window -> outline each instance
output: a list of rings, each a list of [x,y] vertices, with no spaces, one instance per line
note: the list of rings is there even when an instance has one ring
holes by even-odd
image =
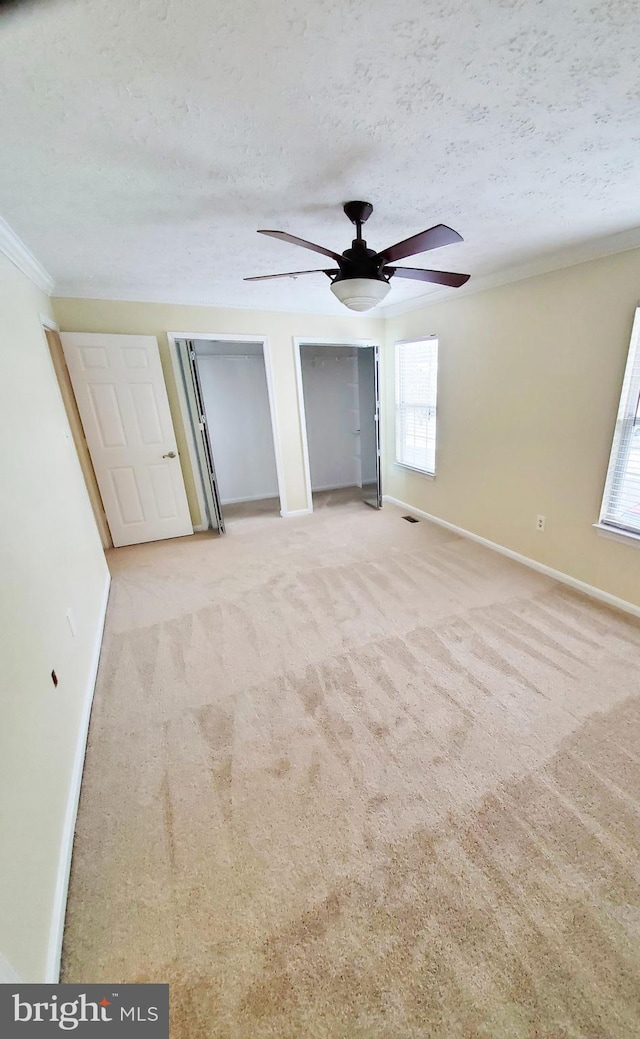
[[[625,373],[604,494],[600,523],[611,528],[640,535],[640,307],[635,314],[628,360]]]
[[[396,391],[396,463],[430,474],[435,474],[438,343],[437,337],[419,341],[396,343],[396,365],[395,379]]]

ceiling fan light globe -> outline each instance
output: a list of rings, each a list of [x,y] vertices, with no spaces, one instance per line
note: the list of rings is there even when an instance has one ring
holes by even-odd
[[[341,303],[351,310],[361,312],[371,309],[382,301],[388,294],[390,287],[389,283],[380,279],[357,278],[349,278],[336,281],[330,285],[331,290]]]

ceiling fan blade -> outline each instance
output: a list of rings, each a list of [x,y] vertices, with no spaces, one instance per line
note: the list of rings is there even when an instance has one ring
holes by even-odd
[[[393,245],[378,253],[376,258],[386,264],[408,256],[414,255],[457,242],[463,241],[462,236],[446,225],[440,224]]]
[[[250,282],[267,280],[290,277],[296,277],[300,275],[311,273],[323,273],[329,276],[333,276],[340,273],[338,269],[330,270],[320,270],[308,270],[284,273],[271,275],[250,277],[242,279],[245,281],[250,281]]]
[[[451,287],[459,287],[465,284],[469,280],[470,275],[456,273],[413,268],[393,267],[385,267],[382,272],[386,275],[391,275],[443,285]]]
[[[259,230],[258,232],[310,250],[329,257],[340,263],[345,262],[343,257],[339,254],[331,250],[307,241],[282,231],[268,230]]]

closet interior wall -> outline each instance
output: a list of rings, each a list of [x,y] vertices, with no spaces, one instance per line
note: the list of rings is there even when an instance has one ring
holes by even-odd
[[[223,506],[274,499],[274,508],[279,508],[279,495],[272,426],[263,348],[261,343],[230,342],[195,340],[194,344],[206,418],[213,455],[220,498]]]
[[[312,492],[362,486],[362,479],[360,456],[360,405],[358,379],[357,347],[337,345],[300,344],[300,356],[311,483]]]

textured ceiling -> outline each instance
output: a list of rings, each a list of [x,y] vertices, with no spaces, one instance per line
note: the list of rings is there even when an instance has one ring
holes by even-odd
[[[353,233],[339,206],[349,198],[369,199],[376,209],[367,227],[368,243],[377,249],[441,221],[460,231],[466,241],[403,263],[468,272],[476,281],[640,225],[640,7],[632,0],[321,0],[50,0],[2,16],[0,24],[0,212],[55,278],[57,293],[345,313],[322,275],[246,286],[242,276],[317,267],[317,255],[255,234],[257,227],[280,228],[342,252]],[[435,291],[396,278],[388,304]]]

